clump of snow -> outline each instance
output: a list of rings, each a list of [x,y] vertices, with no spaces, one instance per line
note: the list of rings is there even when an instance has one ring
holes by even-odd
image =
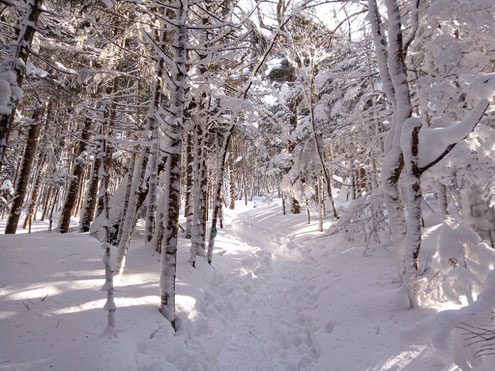
[[[423,276],[419,286],[420,300],[424,306],[434,306],[440,303],[455,303],[460,304],[472,303],[486,286],[485,280],[490,271],[495,268],[495,251],[484,242],[480,238],[473,230],[461,222],[449,216],[442,224],[432,227],[425,232],[420,258],[420,272]]]
[[[0,114],[5,115],[9,115],[12,111],[10,107],[9,106],[12,94],[10,83],[6,80],[0,79]]]
[[[26,75],[29,77],[35,77],[44,78],[49,76],[49,74],[47,71],[40,68],[29,62],[26,65]]]

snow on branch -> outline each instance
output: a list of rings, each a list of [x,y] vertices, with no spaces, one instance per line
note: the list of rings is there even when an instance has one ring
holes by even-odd
[[[425,128],[420,130],[419,135],[419,165],[421,173],[427,170],[446,156],[454,147],[458,143],[468,136],[479,122],[489,105],[489,99],[482,99],[466,118],[459,123],[447,127],[437,128]]]

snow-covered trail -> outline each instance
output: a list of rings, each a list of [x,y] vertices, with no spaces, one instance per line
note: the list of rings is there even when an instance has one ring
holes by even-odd
[[[235,211],[225,210],[225,228],[219,231],[212,266],[199,258],[195,270],[189,263],[189,241],[179,238],[176,305],[178,329],[176,334],[159,313],[158,278],[159,256],[137,236],[129,253],[128,265],[122,282],[116,282],[117,325],[119,337],[110,339],[100,336],[105,326],[104,294],[99,290],[104,280],[100,244],[86,234],[74,233],[64,234],[43,232],[0,237],[0,370],[38,370],[175,371],[266,371],[304,370],[317,371],[453,370],[438,359],[427,346],[415,347],[400,346],[399,332],[422,318],[428,313],[404,310],[397,301],[397,283],[392,254],[380,246],[369,247],[367,257],[362,247],[342,241],[339,237],[317,232],[317,223],[307,224],[305,215],[282,214],[280,202],[245,206],[240,201]]]
[[[304,216],[290,219],[290,223],[282,223],[279,204],[259,210],[255,209],[239,214],[231,226],[237,237],[257,250],[257,260],[252,262],[255,266],[256,274],[255,288],[250,285],[239,288],[249,290],[250,294],[240,310],[236,319],[228,329],[228,337],[223,348],[218,355],[216,368],[223,370],[290,370],[313,369],[318,357],[318,350],[312,338],[311,319],[305,315],[305,311],[315,299],[315,286],[311,284],[311,264],[294,247],[292,241],[293,224],[304,223]],[[249,262],[244,269],[251,269]]]
[[[232,234],[243,243],[249,245],[254,254],[253,259],[243,259],[241,271],[252,274],[254,280],[235,280],[236,290],[249,293],[232,321],[226,325],[224,342],[213,363],[206,369],[225,370],[312,370],[319,371],[336,370],[340,371],[383,370],[451,370],[451,365],[444,365],[428,347],[401,347],[399,336],[401,329],[423,317],[427,312],[403,310],[397,294],[398,285],[392,255],[380,246],[371,247],[366,256],[362,247],[352,245],[337,237],[317,232],[317,223],[307,224],[306,213],[282,215],[281,207],[278,203],[237,213],[232,222]]]

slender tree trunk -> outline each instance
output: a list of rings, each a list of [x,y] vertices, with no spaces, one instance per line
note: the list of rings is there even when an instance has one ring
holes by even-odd
[[[145,240],[148,242],[152,240],[154,233],[155,221],[155,217],[157,206],[158,175],[158,166],[160,154],[159,141],[159,126],[155,119],[152,120],[151,129],[153,140],[150,166],[149,185],[148,200],[145,227]]]
[[[90,136],[92,121],[88,115],[85,120],[78,148],[75,154],[74,167],[73,166],[72,178],[65,196],[64,204],[59,225],[59,231],[62,233],[67,233],[69,229],[71,214],[77,200],[77,196],[79,192],[79,188],[86,164],[80,157],[85,150]]]
[[[86,181],[88,177],[89,173],[89,170],[85,167],[83,173],[81,177],[78,189],[79,189],[78,193],[77,194],[77,200],[72,211],[72,216],[77,218],[79,214],[79,212],[82,206],[84,195],[86,191]]]
[[[194,152],[193,143],[193,139],[194,135],[191,129],[187,134],[186,145],[186,182],[185,207],[186,227],[186,238],[190,239],[192,234],[193,205],[193,185],[194,163],[193,150]]]
[[[230,200],[230,204],[229,208],[234,211],[235,207],[236,198],[235,193],[235,186],[234,175],[235,177],[234,169],[235,165],[232,163],[230,166],[229,176],[229,180]]]
[[[104,231],[105,229],[105,241],[101,244],[104,251],[103,263],[105,268],[105,283],[101,289],[107,293],[106,302],[103,308],[107,313],[107,326],[105,330],[106,333],[111,336],[116,336],[115,314],[116,308],[114,297],[113,272],[111,265],[111,247],[109,207],[109,202],[108,187],[105,185],[109,183],[105,178],[109,178],[109,168],[105,166],[109,163],[103,160],[106,156],[106,151],[108,150],[107,141],[103,140],[101,144],[101,152],[97,156],[101,158],[99,171],[101,188],[100,194],[102,195],[103,212],[105,216]]]
[[[161,81],[164,71],[164,63],[162,59],[159,59],[157,66],[157,75],[154,81],[153,90],[153,98],[151,108],[148,114],[149,127],[151,132],[152,142],[151,150],[152,158],[150,165],[148,200],[145,229],[145,239],[149,242],[153,238],[155,223],[155,217],[157,206],[158,174],[158,168],[161,156],[160,151],[160,135],[159,124],[156,116],[157,116],[162,99],[162,90]],[[160,44],[163,45],[164,34],[162,33],[160,37]]]
[[[204,241],[205,235],[205,224],[206,226],[205,213],[207,212],[205,202],[207,201],[205,195],[207,185],[206,154],[206,150],[203,146],[204,142],[204,129],[201,121],[196,127],[196,135],[195,146],[196,160],[194,186],[194,205],[191,242],[190,257],[189,261],[195,268],[195,263],[196,255],[204,256],[205,252],[205,245]]]
[[[119,245],[123,231],[123,226],[125,217],[127,213],[129,206],[129,202],[132,189],[133,181],[133,176],[135,172],[136,154],[132,152],[131,159],[127,177],[128,177],[126,189],[122,211],[122,215],[117,234],[117,236],[114,242],[117,246]]]
[[[319,138],[316,132],[315,126],[315,122],[313,106],[312,91],[306,91],[306,98],[310,112],[310,119],[313,137],[317,154],[322,170],[324,176],[327,189],[327,193],[332,209],[333,214],[336,219],[339,219],[334,202],[332,188],[332,179],[323,159],[323,155],[319,141]],[[314,87],[313,78],[312,76],[310,83],[310,87]]]
[[[51,198],[53,186],[47,186],[45,190],[45,192],[44,197],[42,202],[43,210],[42,215],[40,220],[43,221],[45,220],[47,213],[48,208],[49,210],[49,203]]]
[[[132,179],[131,191],[130,193],[127,210],[125,214],[122,218],[122,233],[119,241],[114,272],[120,276],[122,275],[125,268],[128,251],[132,235],[132,232],[136,223],[137,208],[138,202],[139,187],[143,182],[145,175],[146,165],[148,161],[149,152],[147,146],[143,146]]]
[[[403,128],[402,149],[404,154],[405,166],[407,176],[405,180],[407,193],[407,231],[405,243],[406,272],[404,276],[403,285],[409,300],[410,307],[417,307],[417,292],[416,286],[418,271],[418,261],[421,244],[421,232],[422,228],[421,217],[421,202],[422,198],[420,180],[421,175],[418,164],[418,134],[421,126],[419,120],[410,123],[409,120]]]
[[[89,232],[91,224],[94,218],[95,211],[98,198],[98,187],[100,178],[99,174],[101,166],[101,159],[97,154],[95,161],[92,171],[91,176],[87,190],[84,204],[84,208],[81,216],[80,227],[80,232]]]
[[[59,195],[60,193],[60,189],[57,189],[55,193],[54,199],[52,204],[51,206],[49,218],[49,224],[48,231],[50,231],[52,230],[53,218],[53,214],[55,209],[58,202]]]
[[[282,205],[283,215],[286,215],[286,206],[285,202],[286,202],[284,195],[282,193]]]
[[[36,204],[40,187],[41,181],[43,174],[43,170],[45,163],[45,155],[40,155],[39,164],[37,174],[35,180],[34,186],[32,191],[31,196],[23,225],[23,229],[25,229],[35,216],[33,214]]]
[[[309,200],[307,196],[305,196],[305,200],[307,212],[307,223],[310,224],[311,224],[311,218],[310,209]]]
[[[318,230],[323,233],[323,206],[324,200],[322,192],[323,192],[322,185],[321,177],[319,174],[317,182],[317,191],[319,218]]]
[[[43,108],[37,108],[34,112],[32,118],[33,121],[29,128],[28,137],[24,153],[19,177],[16,183],[16,187],[14,195],[14,199],[5,230],[5,234],[15,234],[17,228],[25,197],[30,175],[36,154],[41,125],[40,118],[43,113]]]
[[[227,156],[227,151],[233,132],[234,124],[232,124],[228,131],[221,149],[221,154],[218,159],[217,170],[217,181],[215,186],[214,201],[212,216],[211,230],[210,231],[207,255],[207,260],[210,265],[212,260],[214,246],[215,242],[215,238],[217,233],[217,225],[218,215],[220,211],[221,205],[221,190],[223,183],[226,164],[225,160]]]
[[[155,225],[154,234],[152,240],[150,241],[150,245],[153,246],[156,252],[161,253],[162,251],[162,244],[164,236],[165,231],[164,220],[166,219],[165,212],[165,205],[168,199],[166,193],[163,193],[161,197],[159,198],[157,208],[157,216],[155,219]],[[165,169],[167,174],[169,170]],[[167,159],[165,163],[168,163]]]

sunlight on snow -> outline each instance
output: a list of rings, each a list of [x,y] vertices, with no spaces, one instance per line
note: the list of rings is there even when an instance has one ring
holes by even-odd
[[[20,291],[17,289],[8,290],[4,290],[5,295],[4,297],[9,300],[15,301],[16,300],[37,299],[41,299],[47,296],[51,296],[56,295],[62,292],[60,289],[55,286],[55,284],[51,285],[47,283],[47,284],[42,287],[35,287],[29,286],[25,289]]]
[[[421,346],[413,350],[405,351],[391,357],[390,357],[381,364],[374,368],[373,369],[377,370],[381,370],[402,369],[404,368],[415,359],[422,353],[427,350],[427,346]]]
[[[0,312],[0,320],[4,320],[15,316],[17,313],[18,312],[10,311],[3,311],[5,312]]]
[[[149,295],[151,296],[131,297],[116,297],[115,301],[117,308],[129,307],[150,304],[159,305],[159,297],[155,295]],[[57,315],[73,313],[96,309],[102,309],[106,301],[106,297],[101,299],[87,302],[83,304],[69,307],[47,312],[48,315]]]

